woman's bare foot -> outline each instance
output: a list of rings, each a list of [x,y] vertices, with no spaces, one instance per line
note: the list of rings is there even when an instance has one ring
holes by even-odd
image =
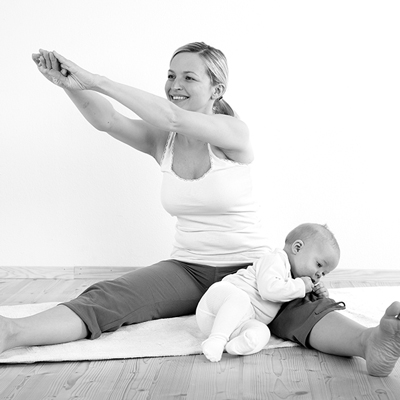
[[[400,356],[400,302],[394,302],[387,309],[380,322],[380,325],[374,328],[368,329],[365,333],[365,347],[366,345],[365,357],[367,365],[367,370],[370,375],[384,377],[389,375],[392,371],[396,363]]]

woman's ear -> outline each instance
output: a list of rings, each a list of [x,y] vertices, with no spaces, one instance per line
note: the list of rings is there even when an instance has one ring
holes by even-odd
[[[214,91],[212,97],[214,100],[217,99],[218,99],[223,96],[224,92],[224,85],[220,84],[219,83],[216,87],[215,85]]]
[[[304,242],[301,240],[296,240],[292,245],[292,250],[293,254],[297,254],[304,246]]]

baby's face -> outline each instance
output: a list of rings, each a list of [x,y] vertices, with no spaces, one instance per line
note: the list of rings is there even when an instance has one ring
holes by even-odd
[[[318,240],[303,244],[299,251],[291,257],[292,272],[294,277],[306,276],[310,277],[316,284],[324,276],[336,268],[339,262],[339,253],[338,249],[333,247],[328,241],[322,240]]]

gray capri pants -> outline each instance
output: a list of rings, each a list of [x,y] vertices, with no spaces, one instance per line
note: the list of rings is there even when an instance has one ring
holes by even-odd
[[[234,273],[242,268],[246,268],[249,264],[225,267],[216,267],[196,264],[192,264],[170,259],[129,272],[116,279],[98,282],[88,288],[76,298],[62,304],[69,308],[79,316],[86,325],[88,332],[88,338],[93,339],[99,337],[101,333],[114,331],[123,326],[161,318],[168,318],[194,314],[199,301],[210,285],[223,279],[226,275]],[[271,332],[280,337],[298,342],[304,346],[309,347],[308,336],[316,322],[329,312],[338,309],[344,308],[330,299],[311,299],[305,302],[297,299],[284,305],[275,320],[269,325]],[[284,307],[293,304],[293,307]]]

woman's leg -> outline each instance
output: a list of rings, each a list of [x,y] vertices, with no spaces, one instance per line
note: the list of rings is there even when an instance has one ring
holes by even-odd
[[[312,347],[320,351],[330,354],[342,356],[358,356],[365,359],[368,373],[375,376],[388,376],[391,372],[400,356],[400,302],[394,302],[387,309],[378,326],[373,328],[367,328],[355,322],[336,312],[329,313],[325,317],[318,321],[310,333],[309,342]]]
[[[320,299],[312,293],[308,293],[303,299],[296,299],[283,305],[275,318],[269,325],[271,332],[280,338],[292,340],[308,348],[312,348],[329,354],[348,357],[359,356],[366,360],[368,374],[378,376],[386,376],[390,374],[400,356],[400,302],[394,302],[387,309],[378,326],[373,328],[367,328],[340,314],[336,310],[344,309],[343,303],[337,303],[329,298]]]
[[[189,273],[181,263],[169,260],[151,266],[138,269],[112,281],[104,281],[93,285],[75,299],[54,308],[27,318],[18,319],[0,318],[0,352],[18,346],[42,345],[67,342],[87,337],[96,338],[104,331],[113,331],[124,325],[141,322],[153,319],[171,317],[194,313],[198,302],[205,290],[193,276]],[[212,277],[215,271],[209,266]],[[208,271],[206,266],[203,271]]]
[[[72,311],[68,308],[61,305],[29,317],[16,319],[5,318],[0,316],[0,353],[11,348],[22,346],[50,344],[54,344],[72,341],[87,337],[87,330],[85,325],[81,319]]]
[[[197,305],[205,290],[193,276],[188,269],[187,265],[173,260],[166,260],[153,265],[130,272],[114,280],[101,282],[90,287],[76,299],[64,304],[77,314],[85,323],[88,329],[90,338],[95,339],[103,332],[115,331],[124,325],[128,325],[161,318],[179,317],[183,315],[194,314]],[[214,272],[212,267],[208,267],[210,271]],[[208,273],[205,265],[203,269]]]

